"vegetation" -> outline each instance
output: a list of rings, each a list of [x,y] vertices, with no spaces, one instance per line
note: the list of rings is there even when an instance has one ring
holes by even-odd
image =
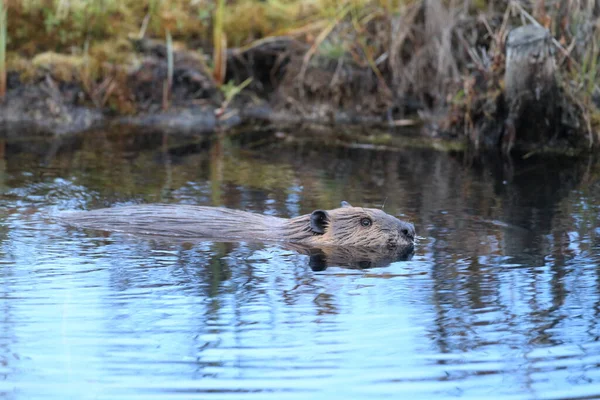
[[[231,88],[243,88],[254,78],[248,89],[264,82],[252,76],[234,76],[227,69],[227,58],[232,50],[242,52],[289,37],[299,45],[281,50],[291,63],[287,75],[293,72],[291,97],[301,103],[309,100],[330,101],[335,106],[380,113],[387,112],[395,119],[417,111],[434,115],[443,110],[442,130],[461,128],[469,135],[475,121],[496,110],[503,91],[504,41],[510,28],[524,24],[538,24],[548,28],[554,38],[563,93],[576,104],[588,135],[598,131],[600,119],[596,104],[600,94],[597,83],[599,50],[597,22],[600,8],[593,0],[535,0],[531,1],[459,0],[432,1],[418,0],[265,0],[5,0],[8,12],[8,34],[4,35],[5,21],[0,17],[0,78],[4,75],[3,54],[6,45],[7,70],[18,72],[24,81],[35,76],[41,65],[50,65],[64,76],[81,81],[91,101],[98,106],[108,106],[119,112],[135,109],[128,94],[107,82],[115,79],[115,74],[140,63],[131,38],[152,38],[164,42],[170,56],[169,72],[163,86],[162,106],[168,108],[173,92],[173,53],[181,44],[198,55],[216,85],[231,94]],[[315,79],[315,68],[327,73]],[[282,65],[280,56],[271,67]],[[0,94],[4,80],[0,79]]]
[[[0,99],[5,96],[6,88],[6,53],[7,31],[7,20],[6,9],[4,1],[0,0]]]

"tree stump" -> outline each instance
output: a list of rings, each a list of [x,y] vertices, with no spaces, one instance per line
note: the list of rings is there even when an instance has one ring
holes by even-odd
[[[508,111],[505,132],[502,139],[502,149],[504,153],[508,154],[517,141],[525,147],[540,146],[552,139],[558,131],[560,119],[560,109],[558,99],[558,86],[555,72],[556,66],[551,35],[544,27],[533,25],[527,25],[514,29],[509,33],[506,44],[505,95]]]

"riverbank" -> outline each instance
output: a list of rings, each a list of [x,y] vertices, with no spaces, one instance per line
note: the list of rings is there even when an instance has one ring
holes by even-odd
[[[132,53],[136,55],[136,62],[131,65],[107,65],[112,71],[102,71],[102,79],[90,80],[85,63],[92,63],[79,57],[47,52],[37,55],[31,60],[21,60],[21,70],[16,69],[8,73],[8,89],[4,103],[0,107],[0,118],[6,126],[25,126],[42,131],[60,134],[75,132],[114,123],[177,131],[202,132],[250,123],[300,124],[305,123],[330,124],[350,124],[386,127],[390,122],[382,110],[374,110],[372,102],[377,99],[376,87],[371,88],[371,98],[360,97],[367,93],[361,88],[353,90],[343,86],[353,83],[348,79],[340,79],[339,87],[329,86],[332,91],[343,89],[349,92],[347,96],[340,96],[339,100],[343,105],[335,105],[332,93],[323,94],[318,101],[313,94],[311,101],[301,101],[294,88],[293,78],[284,75],[273,85],[263,71],[272,68],[273,59],[268,67],[255,62],[257,58],[264,59],[270,51],[277,56],[289,53],[298,42],[281,38],[278,50],[272,50],[273,43],[260,44],[247,50],[231,50],[227,58],[227,69],[232,76],[230,82],[219,86],[196,51],[181,47],[172,51],[173,67],[170,73],[168,48],[165,44],[155,39],[129,39]],[[320,76],[327,70],[312,67],[307,73],[306,84],[326,91],[328,76]],[[391,121],[392,124],[413,125],[414,120]],[[286,60],[286,67],[289,71],[294,67],[290,60]],[[242,88],[235,81],[247,82],[247,88]]]
[[[411,1],[384,5],[374,2],[263,3],[252,1],[206,3],[149,1],[148,5],[131,1],[119,2],[106,1],[102,7],[77,1],[66,3],[51,1],[8,2],[8,20],[5,97],[0,109],[0,120],[6,129],[22,126],[57,134],[76,132],[101,125],[119,123],[177,132],[204,132],[251,123],[292,125],[304,123],[364,125],[382,127],[417,125],[425,138],[441,138],[471,143],[474,147],[524,152],[555,151],[582,152],[597,146],[600,118],[595,101],[600,95],[596,82],[598,52],[595,46],[585,46],[598,35],[593,24],[598,13],[593,2],[558,7],[538,1],[531,10],[518,1],[504,5],[466,2],[448,5],[440,2]],[[506,35],[523,24],[547,27],[551,60],[556,66],[556,97],[533,98],[536,107],[520,109],[505,95]],[[558,117],[550,121],[540,110],[549,102],[556,103]],[[42,32],[33,27],[45,26]]]

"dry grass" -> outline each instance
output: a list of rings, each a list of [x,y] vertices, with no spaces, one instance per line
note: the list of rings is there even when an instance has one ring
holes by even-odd
[[[454,33],[459,40],[459,46],[467,51],[461,70],[462,89],[454,90],[450,89],[447,93],[454,95],[449,102],[452,118],[446,121],[451,125],[459,126],[476,142],[483,130],[496,129],[503,122],[497,118],[502,115],[502,104],[504,65],[504,39],[511,28],[527,24],[534,24],[547,28],[553,37],[552,45],[555,51],[557,63],[563,126],[559,129],[585,136],[590,147],[600,142],[600,114],[598,108],[600,97],[600,90],[597,84],[599,51],[598,42],[600,32],[597,28],[600,14],[600,8],[593,0],[535,0],[531,4],[518,1],[509,1],[508,6],[493,12],[489,9],[471,20],[485,29],[466,29],[464,22],[454,28]]]
[[[6,81],[7,77],[6,62],[6,55],[7,33],[7,20],[6,9],[5,5],[4,0],[0,0],[0,100],[4,99],[6,91]]]

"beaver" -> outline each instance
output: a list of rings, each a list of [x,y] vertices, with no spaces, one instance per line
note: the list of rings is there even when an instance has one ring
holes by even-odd
[[[316,210],[309,214],[289,219],[269,216],[225,208],[174,204],[160,204],[138,205],[99,209],[90,211],[64,212],[59,218],[62,222],[77,227],[108,231],[168,237],[218,239],[249,241],[274,241],[296,243],[308,246],[339,246],[392,249],[403,246],[413,246],[415,237],[415,230],[412,224],[398,219],[378,209],[355,207],[346,202],[342,202],[341,207],[330,210]]]

